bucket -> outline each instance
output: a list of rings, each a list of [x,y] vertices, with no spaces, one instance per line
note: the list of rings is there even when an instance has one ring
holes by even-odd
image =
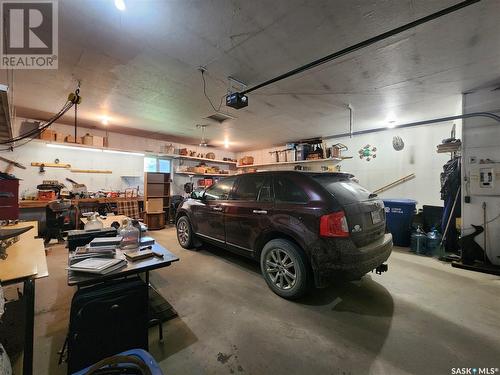
[[[416,201],[409,199],[384,199],[385,210],[386,214],[386,222],[388,230],[390,231],[393,237],[393,243],[397,246],[407,247],[410,245],[411,223],[416,210]]]

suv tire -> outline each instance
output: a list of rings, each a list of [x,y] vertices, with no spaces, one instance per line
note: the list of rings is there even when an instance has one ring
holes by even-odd
[[[176,227],[177,238],[180,245],[185,249],[189,249],[193,248],[194,242],[194,237],[191,224],[187,216],[182,216],[177,220]]]
[[[267,284],[272,291],[283,298],[290,299],[295,299],[304,295],[307,291],[310,284],[310,273],[305,255],[300,247],[288,240],[284,239],[275,239],[268,242],[262,250],[260,259],[261,271]]]

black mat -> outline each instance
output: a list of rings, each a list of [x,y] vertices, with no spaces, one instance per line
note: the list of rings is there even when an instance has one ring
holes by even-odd
[[[163,322],[174,318],[179,316],[173,307],[164,297],[160,295],[154,287],[149,287],[149,303],[150,319],[157,319]]]
[[[460,262],[452,262],[452,266],[456,268],[459,268],[477,272],[479,272],[500,276],[500,266],[488,265],[476,263],[472,265],[467,265]]]

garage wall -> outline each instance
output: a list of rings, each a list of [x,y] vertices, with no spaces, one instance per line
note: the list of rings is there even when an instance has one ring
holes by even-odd
[[[65,178],[68,177],[80,183],[86,184],[88,189],[93,191],[97,190],[124,189],[128,187],[140,187],[140,191],[143,192],[143,179],[144,157],[131,155],[51,148],[47,147],[43,141],[34,140],[26,145],[16,149],[12,152],[0,152],[1,156],[17,161],[27,166],[26,170],[15,168],[13,172],[20,179],[20,194],[36,191],[36,186],[44,180],[56,179],[66,184]],[[164,144],[172,143],[176,149],[186,147],[201,153],[206,153],[207,149],[195,146],[140,137],[93,129],[79,128],[78,132],[79,136],[89,133],[100,136],[107,136],[110,148],[139,152],[147,155],[161,152]],[[38,168],[30,166],[31,162],[53,162],[57,157],[63,163],[70,163],[74,168],[83,169],[101,169],[112,170],[113,174],[101,174],[71,173],[64,169],[52,168],[46,168],[46,172],[42,175],[38,173]],[[182,194],[184,182],[189,181],[189,177],[173,174],[172,194]],[[53,124],[50,129],[66,134],[73,134],[73,127],[61,124]],[[234,158],[236,154],[223,150],[210,148],[210,151],[215,153],[217,158],[229,157]],[[32,122],[33,120],[18,118],[13,127],[14,135],[18,134],[22,122]],[[175,169],[180,161],[173,159],[171,167]],[[5,170],[6,162],[0,161],[0,170]]]
[[[486,202],[486,215],[488,220],[500,215],[500,196],[477,196],[471,195],[471,202],[468,204],[464,202],[464,196],[470,194],[469,180],[471,167],[476,164],[481,159],[488,158],[500,163],[500,123],[486,118],[473,118],[464,120],[463,136],[464,140],[463,177],[462,189],[466,193],[462,194],[462,234],[472,233],[471,224],[483,225],[483,212],[482,203]],[[484,111],[500,113],[500,90],[496,87],[479,90],[465,94],[463,98],[464,113]],[[500,219],[487,225],[487,244],[486,249],[488,257],[493,264],[500,264]],[[474,239],[484,248],[484,239],[482,234]],[[471,158],[476,158],[476,162],[471,164]]]
[[[352,138],[343,138],[328,140],[327,146],[338,143],[342,143],[349,147],[349,151],[345,152],[344,156],[353,156],[353,159],[345,160],[340,163],[341,171],[349,172],[355,175],[363,186],[371,190],[375,190],[411,173],[416,173],[416,178],[379,195],[385,198],[409,198],[417,200],[419,205],[444,205],[440,198],[440,175],[443,166],[449,159],[449,154],[436,154],[436,146],[444,139],[449,137],[453,123],[443,123],[397,130],[391,129],[381,132],[356,136]],[[284,147],[272,148],[239,153],[238,158],[247,155],[254,156],[256,164],[260,163],[271,162],[274,156],[268,153],[274,150],[283,149]],[[367,144],[377,147],[376,158],[368,162],[359,158],[358,151]],[[402,151],[394,151],[392,144],[393,136],[400,136],[406,145]],[[306,164],[315,170],[319,171],[322,164]],[[457,122],[457,137],[461,136],[460,122]],[[290,165],[273,167],[273,169],[290,169]]]

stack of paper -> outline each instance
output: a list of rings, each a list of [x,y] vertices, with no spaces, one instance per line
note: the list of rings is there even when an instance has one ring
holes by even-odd
[[[72,264],[79,260],[90,258],[114,258],[116,251],[116,247],[114,246],[100,247],[96,247],[92,248],[88,245],[85,246],[77,247],[74,253],[70,259],[70,263]]]
[[[89,244],[90,247],[98,247],[119,246],[122,240],[122,236],[117,236],[113,237],[97,237],[93,239],[92,240]]]
[[[88,273],[104,275],[126,266],[127,262],[125,259],[111,259],[93,258],[89,258],[74,264],[69,267],[69,270],[80,272],[84,272]]]

